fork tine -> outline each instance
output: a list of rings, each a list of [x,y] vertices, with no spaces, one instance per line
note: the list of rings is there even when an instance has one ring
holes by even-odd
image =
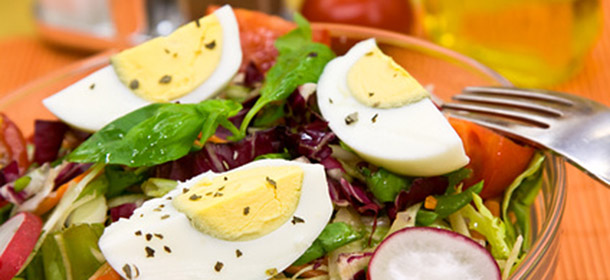
[[[516,88],[500,87],[477,87],[473,86],[464,88],[463,93],[482,94],[489,94],[509,96],[528,98],[531,98],[564,105],[568,106],[572,106],[575,104],[572,100],[555,95],[548,91],[540,90],[530,90]]]
[[[452,99],[460,101],[489,104],[503,105],[513,107],[526,109],[540,112],[548,114],[556,117],[560,117],[564,116],[564,112],[549,107],[540,105],[535,103],[527,102],[520,100],[512,99],[508,99],[504,97],[500,98],[488,96],[478,95],[464,94],[452,96]]]
[[[448,111],[449,116],[460,119],[466,120],[494,130],[509,136],[537,146],[545,146],[532,138],[538,135],[545,132],[537,127],[533,127],[519,124],[511,121],[507,121],[496,117],[489,117],[488,115],[459,111]]]
[[[443,110],[448,110],[463,111],[474,112],[491,115],[500,116],[511,119],[513,119],[528,123],[541,128],[549,128],[554,120],[548,118],[544,118],[544,117],[523,111],[517,111],[514,109],[504,109],[500,107],[484,104],[473,104],[451,103],[445,103],[441,105]]]

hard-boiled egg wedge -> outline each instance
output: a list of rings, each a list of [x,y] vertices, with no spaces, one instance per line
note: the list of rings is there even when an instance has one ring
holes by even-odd
[[[95,72],[43,101],[44,105],[56,116],[72,126],[89,131],[96,131],[120,116],[153,102],[170,102],[193,103],[199,102],[213,95],[225,86],[236,73],[240,65],[242,57],[237,21],[230,6],[225,6],[207,16],[182,26],[167,37],[158,37],[111,57],[111,64]]]
[[[126,279],[267,279],[282,271],[300,257],[319,235],[329,221],[333,210],[327,187],[324,169],[321,165],[279,160],[259,160],[224,173],[205,173],[179,184],[177,188],[163,197],[147,201],[128,219],[121,219],[106,228],[99,242],[100,249],[110,265]]]
[[[319,80],[317,90],[317,100],[321,113],[337,136],[365,160],[399,174],[415,176],[431,176],[443,174],[457,169],[467,164],[468,160],[459,137],[442,114],[430,100],[428,92],[406,71],[378,48],[374,39],[370,39],[358,43],[343,56],[336,58],[327,64]]]

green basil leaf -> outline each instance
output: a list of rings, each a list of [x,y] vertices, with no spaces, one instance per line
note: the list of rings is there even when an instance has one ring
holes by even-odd
[[[68,160],[74,162],[94,162],[110,164],[119,164],[131,167],[151,166],[178,159],[189,152],[194,141],[201,134],[203,139],[209,138],[215,131],[218,125],[222,125],[234,133],[239,133],[237,128],[227,119],[241,111],[241,105],[233,101],[227,100],[207,100],[197,104],[177,104],[169,103],[148,105],[124,116],[112,122],[93,135],[68,156]]]
[[[317,43],[311,41],[311,29],[308,22],[298,14],[295,19],[299,26],[294,30],[283,36],[277,39],[275,45],[279,52],[276,62],[272,68],[267,72],[264,83],[261,89],[261,95],[255,104],[246,115],[241,125],[239,136],[231,139],[236,140],[245,137],[246,130],[251,121],[258,112],[269,103],[280,100],[285,100],[299,86],[306,83],[317,82],[325,66],[335,55],[329,47],[323,44]]]
[[[107,179],[108,190],[105,197],[111,198],[119,195],[128,187],[137,184],[141,183],[149,177],[148,172],[148,168],[139,168],[135,170],[126,170],[122,167],[117,165],[108,165],[105,167],[104,176],[99,176]]]

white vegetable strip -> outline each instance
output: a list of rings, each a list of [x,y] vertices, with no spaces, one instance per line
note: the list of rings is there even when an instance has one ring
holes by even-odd
[[[506,261],[505,265],[503,266],[503,270],[502,279],[508,279],[511,270],[517,259],[523,243],[523,236],[519,235],[516,240],[512,250],[511,251],[509,256]]]
[[[43,227],[43,233],[39,239],[43,241],[47,234],[57,229],[58,227],[58,223],[65,221],[72,209],[82,204],[76,205],[74,203],[86,185],[98,175],[103,170],[104,164],[96,164],[90,168],[89,173],[79,182],[68,187],[66,191],[51,215],[47,220]]]

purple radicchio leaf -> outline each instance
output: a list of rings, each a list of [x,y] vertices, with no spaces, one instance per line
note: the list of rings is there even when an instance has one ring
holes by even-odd
[[[34,161],[40,165],[46,162],[50,162],[57,159],[58,153],[64,138],[65,133],[68,131],[69,127],[64,123],[60,121],[37,120],[35,121],[34,146]]]
[[[238,142],[221,144],[211,143],[206,143],[202,150],[190,154],[180,159],[157,166],[153,173],[155,177],[164,178],[183,181],[206,171],[223,172],[240,166],[252,161],[258,156],[270,153],[278,153],[283,151],[283,128],[278,127],[269,129],[255,132]]]
[[[445,191],[448,185],[447,177],[443,176],[436,176],[434,177],[423,177],[414,179],[411,186],[408,190],[401,191],[396,198],[393,204],[389,202],[387,209],[388,215],[391,220],[394,220],[397,212],[402,211],[412,205],[422,201],[429,195],[442,195]]]
[[[117,221],[121,218],[129,218],[137,207],[137,203],[126,203],[110,208],[110,215],[112,222],[116,222]]]
[[[74,163],[70,162],[63,167],[59,172],[57,176],[54,180],[54,190],[60,186],[66,183],[84,172],[89,169],[92,164],[88,163]]]
[[[381,207],[376,201],[372,199],[372,195],[365,191],[365,187],[349,182],[343,178],[341,178],[340,183],[341,188],[340,189],[343,194],[350,203],[359,213],[363,214],[367,214],[375,216],[377,215],[381,208]]]

